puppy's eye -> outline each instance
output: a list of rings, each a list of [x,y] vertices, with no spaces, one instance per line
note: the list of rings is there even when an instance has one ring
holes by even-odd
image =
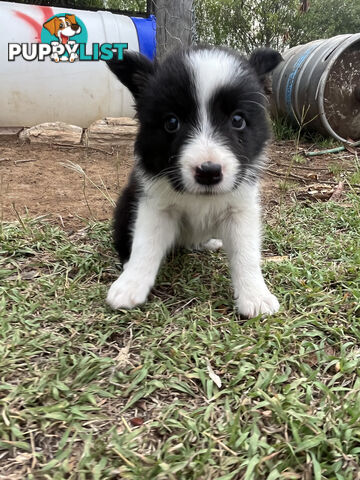
[[[59,27],[62,28],[64,28],[64,24],[62,23],[60,23]]]
[[[69,26],[70,26],[70,24],[67,20],[66,25]]]
[[[178,118],[173,114],[171,114],[166,117],[164,121],[164,129],[169,133],[173,133],[177,132],[180,128],[180,122]]]
[[[233,128],[240,131],[245,129],[246,125],[246,121],[245,120],[240,113],[236,112],[232,115],[231,120],[231,124]]]

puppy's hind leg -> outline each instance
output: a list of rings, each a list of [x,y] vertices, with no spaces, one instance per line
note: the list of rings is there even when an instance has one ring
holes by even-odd
[[[107,298],[107,302],[113,309],[132,308],[145,302],[151,289],[155,282],[156,276],[161,262],[166,253],[174,244],[177,233],[177,221],[171,216],[169,212],[160,211],[148,204],[146,198],[139,202],[130,257],[125,269],[118,279],[110,287]]]

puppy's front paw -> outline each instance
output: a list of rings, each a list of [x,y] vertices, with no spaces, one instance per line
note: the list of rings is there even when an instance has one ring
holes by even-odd
[[[145,302],[152,286],[143,280],[136,277],[132,277],[124,273],[110,286],[106,300],[109,306],[115,309],[130,309]]]
[[[270,315],[276,313],[280,307],[279,303],[277,299],[268,289],[261,291],[255,289],[251,292],[242,292],[236,300],[236,306],[239,313],[244,316],[248,318],[252,318],[262,314]]]

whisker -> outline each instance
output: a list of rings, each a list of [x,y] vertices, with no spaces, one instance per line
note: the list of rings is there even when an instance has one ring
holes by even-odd
[[[261,96],[265,99],[268,100],[268,98],[264,93],[257,91],[253,91],[251,92],[246,92],[246,95],[251,95],[256,94]]]
[[[264,111],[268,112],[267,111],[267,108],[263,105],[258,102],[250,100],[242,100],[242,103],[251,103],[255,104],[264,109]]]

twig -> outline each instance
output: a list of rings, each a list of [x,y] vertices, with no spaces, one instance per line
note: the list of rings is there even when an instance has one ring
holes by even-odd
[[[86,177],[84,174],[83,179],[83,195],[88,209],[90,214],[93,219],[94,221],[95,219],[95,218],[92,211],[87,197],[86,188]]]
[[[302,177],[293,174],[287,175],[289,174],[283,174],[279,172],[272,170],[266,169],[266,173],[272,176],[288,179],[290,175],[290,181],[292,178],[293,180],[298,179],[302,181],[304,183],[314,183],[314,179],[308,178],[310,179],[306,179]],[[338,182],[327,180],[318,180],[318,184],[321,185],[338,185]],[[350,184],[355,188],[360,188],[360,184]]]
[[[19,163],[24,163],[36,161],[38,159],[21,159],[19,160],[15,160],[14,163],[15,165]]]
[[[320,184],[337,185],[338,185],[338,182],[332,181],[321,181],[317,182]],[[350,186],[351,184],[351,186],[356,188],[360,188],[360,184],[353,184],[349,183]]]
[[[126,421],[126,419],[122,416],[121,418],[124,425],[128,432],[131,433],[132,431],[130,427]]]
[[[32,431],[30,431],[30,439],[32,455],[32,460],[31,469],[33,470],[35,467],[37,462],[36,455],[35,445],[34,438]]]
[[[11,158],[2,157],[4,158],[0,158],[0,162],[9,161],[10,159]]]
[[[286,175],[284,175],[278,172],[272,171],[271,172],[268,168],[266,171],[267,176],[268,175],[273,176],[278,178],[280,177],[287,178]]]
[[[306,183],[306,181],[303,177],[296,175],[292,173],[286,173],[285,175],[281,173],[274,170],[268,169],[266,169],[266,172],[278,176],[286,178],[290,178],[288,177],[298,180],[300,180]]]
[[[238,453],[229,448],[229,447],[220,440],[218,439],[214,436],[206,432],[203,432],[204,436],[205,435],[220,445],[226,450],[233,455],[236,456],[238,455]]]
[[[131,462],[115,448],[114,447],[112,448],[115,453],[128,465],[133,468],[136,466]]]
[[[57,143],[53,145],[62,147],[71,148],[75,148],[90,149],[104,153],[109,155],[113,155],[115,152],[114,148],[113,147],[111,151],[106,150],[96,147],[89,146],[85,145],[70,145]]]
[[[349,140],[346,144],[346,146],[355,147],[360,146],[360,140],[359,140],[355,142],[350,142]]]
[[[291,166],[293,168],[306,170],[313,171],[325,171],[330,173],[329,170],[329,168],[324,168],[318,167],[320,168],[315,168],[299,165],[291,165],[288,163],[277,163],[274,165],[278,166],[282,166],[287,167]],[[348,168],[346,169],[348,170],[355,171],[355,170]]]
[[[185,308],[187,306],[195,300],[197,299],[195,298],[191,298],[190,300],[183,305],[182,305],[175,310],[173,314],[174,315]]]
[[[65,227],[62,216],[59,214],[58,216],[60,220],[62,227],[65,228]]]

